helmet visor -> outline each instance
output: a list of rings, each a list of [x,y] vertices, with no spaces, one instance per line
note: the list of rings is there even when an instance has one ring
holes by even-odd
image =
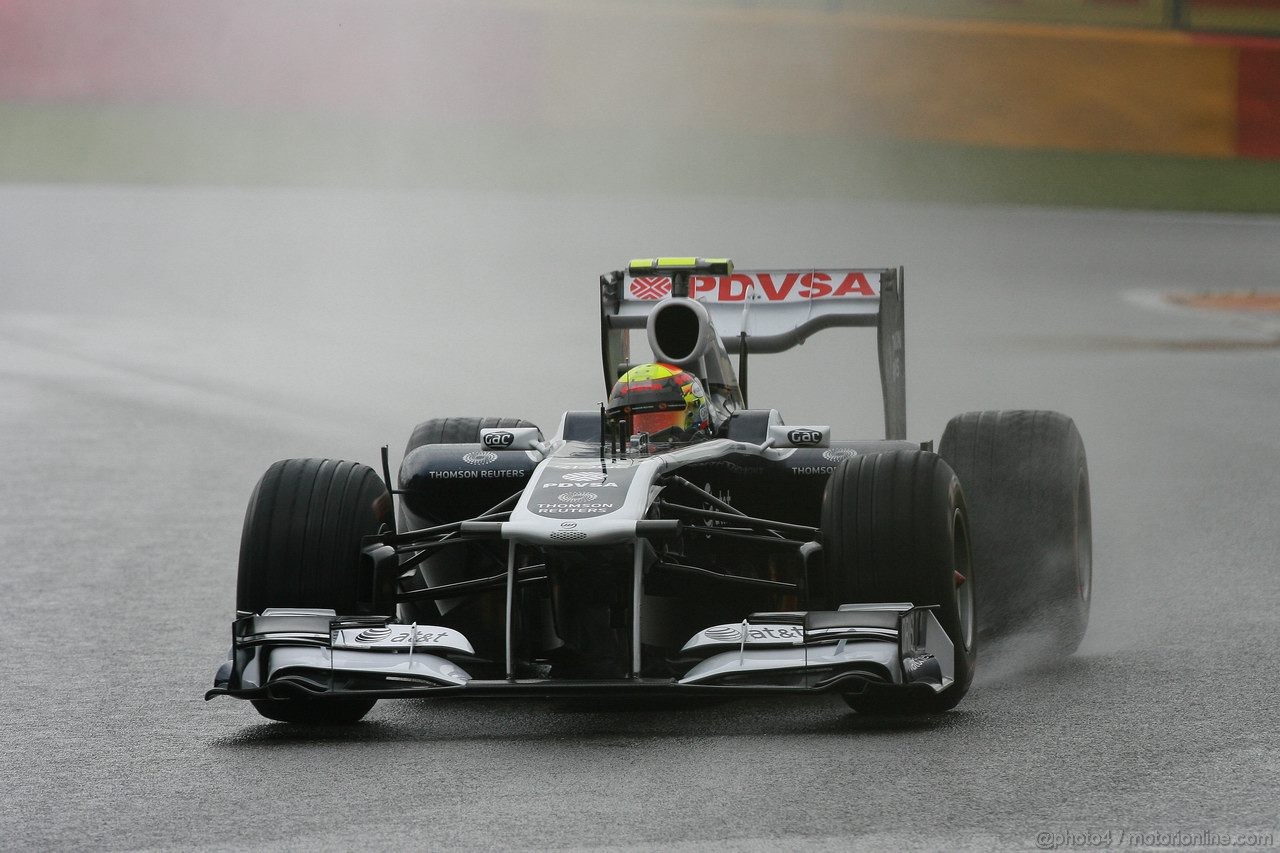
[[[633,433],[648,433],[651,437],[656,439],[662,437],[664,433],[671,434],[667,431],[675,429],[683,433],[686,423],[686,411],[682,408],[663,411],[633,414]]]

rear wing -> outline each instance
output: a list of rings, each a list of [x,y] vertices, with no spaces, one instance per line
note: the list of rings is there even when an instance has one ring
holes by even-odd
[[[738,380],[745,396],[747,353],[776,353],[791,349],[822,329],[837,327],[867,327],[876,329],[887,439],[906,439],[906,424],[903,269],[797,269],[737,270],[728,259],[663,258],[633,261],[629,267],[600,276],[602,349],[606,387],[611,387],[630,362],[628,330],[645,329],[650,314],[659,301],[671,296],[692,298],[706,308],[725,350],[739,355]]]

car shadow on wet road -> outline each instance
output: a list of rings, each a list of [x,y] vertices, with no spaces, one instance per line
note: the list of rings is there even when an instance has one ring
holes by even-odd
[[[855,714],[837,699],[829,697],[805,701],[781,698],[747,699],[679,709],[638,706],[595,708],[581,702],[542,700],[517,704],[502,700],[405,700],[381,703],[366,722],[350,726],[301,726],[264,722],[250,724],[233,734],[212,740],[215,749],[290,745],[302,746],[338,743],[500,741],[546,742],[617,740],[650,741],[761,736],[833,736],[940,730],[965,725],[973,716],[962,708],[940,714],[901,717]]]

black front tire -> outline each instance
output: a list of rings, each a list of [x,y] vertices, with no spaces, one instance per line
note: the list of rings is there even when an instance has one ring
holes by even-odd
[[[392,519],[392,502],[380,477],[368,465],[328,459],[291,459],[274,463],[259,481],[250,498],[242,534],[237,590],[237,610],[259,613],[266,607],[310,607],[334,609],[340,616],[360,613],[359,560],[362,537],[378,533]]]
[[[975,601],[979,588],[971,560],[965,498],[956,475],[937,454],[918,451],[901,451],[852,457],[839,462],[830,478],[823,499],[821,524],[825,571],[826,606],[832,610],[844,603],[881,602],[910,602],[918,606],[937,605],[934,614],[954,645],[954,682],[941,692],[930,695],[892,691],[845,695],[846,702],[858,712],[903,714],[940,712],[955,707],[972,684],[976,661]]]
[[[340,615],[358,615],[369,595],[362,595],[359,567],[362,538],[390,527],[392,502],[380,478],[370,467],[356,463],[324,459],[292,459],[274,463],[258,482],[251,496],[243,528],[237,586],[237,610],[258,613],[269,607],[328,608]],[[375,700],[290,698],[253,701],[254,707],[266,718],[285,722],[343,724],[359,721],[373,706]]]
[[[1071,417],[1052,411],[987,411],[962,414],[949,421],[938,449],[959,476],[969,502],[975,562],[981,567],[984,583],[979,619],[986,637],[994,640],[1026,629],[1049,634],[1056,652],[1068,656],[1079,646],[1087,628],[1092,588],[1092,532],[1088,465],[1081,436]]]

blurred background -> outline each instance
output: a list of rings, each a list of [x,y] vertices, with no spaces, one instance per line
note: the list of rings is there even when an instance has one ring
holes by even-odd
[[[1280,209],[1280,0],[545,0],[223,0],[2,0],[0,15],[0,180],[546,189],[658,194],[689,192],[1256,211]]]
[[[8,652],[0,658],[0,847],[18,849],[402,849],[406,837],[477,850],[642,843],[664,850],[738,849],[1025,849],[1037,829],[1276,829],[1280,756],[1272,685],[1280,642],[1275,426],[1280,418],[1280,0],[0,0],[0,600],[7,601]],[[749,702],[692,716],[548,711],[541,706],[381,702],[359,732],[301,735],[259,722],[243,703],[200,699],[226,651],[244,506],[260,474],[277,458],[329,456],[375,464],[385,442],[394,467],[415,422],[440,416],[525,416],[553,434],[562,411],[602,400],[597,276],[640,256],[732,257],[740,267],[906,267],[908,437],[936,441],[951,415],[976,409],[1049,408],[1072,415],[1088,446],[1093,494],[1095,589],[1089,634],[1076,657],[1050,666],[1033,653],[984,657],[978,686],[954,714],[904,727],[851,717],[840,703]],[[790,352],[751,361],[751,400],[798,424],[829,424],[840,439],[883,435],[874,336],[831,330]],[[921,790],[931,792],[929,820],[915,819]]]
[[[489,412],[532,417],[550,431],[564,407],[594,404],[603,391],[595,351],[594,277],[640,254],[731,255],[739,265],[906,266],[912,279],[910,405],[939,430],[960,386],[925,359],[927,341],[951,353],[961,338],[988,352],[1001,334],[1055,317],[1040,301],[1103,276],[1113,289],[1195,284],[1259,288],[1276,280],[1274,264],[1236,243],[1263,239],[1255,226],[1237,223],[1225,244],[1175,219],[1160,227],[1098,219],[1096,211],[1253,214],[1280,211],[1280,0],[264,0],[0,0],[0,331],[103,361],[277,405],[293,400],[310,423],[316,406],[347,436],[371,431],[390,444],[425,416]],[[877,434],[871,341],[829,334],[752,372],[791,418],[830,420],[842,434]],[[817,364],[850,365],[838,396],[786,378]],[[438,381],[432,369],[462,358],[470,381]],[[533,379],[554,378],[559,394],[538,393]],[[1059,219],[1051,211],[1094,210],[1087,218]]]

